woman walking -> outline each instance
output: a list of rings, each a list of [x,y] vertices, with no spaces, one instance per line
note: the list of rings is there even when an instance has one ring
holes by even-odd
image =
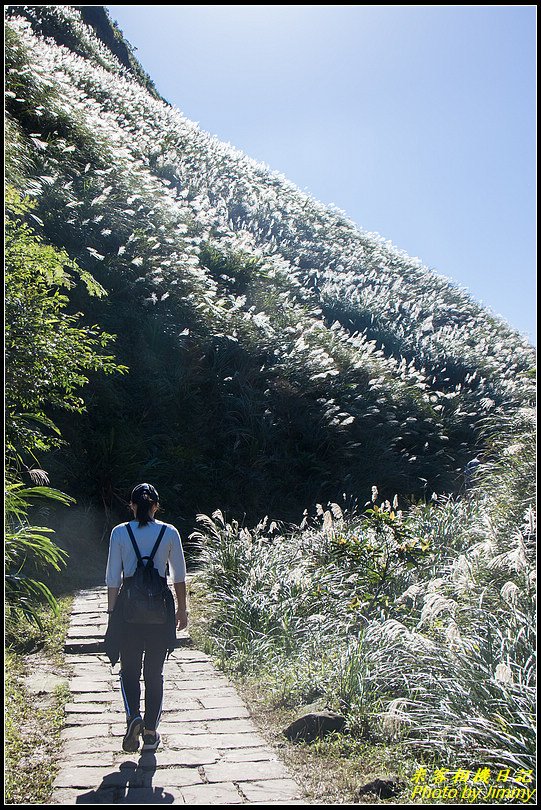
[[[154,518],[159,506],[158,492],[151,484],[143,483],[133,488],[130,504],[135,520],[115,526],[111,533],[106,573],[109,619],[104,648],[113,666],[120,659],[120,681],[127,722],[127,727],[122,746],[124,751],[137,752],[142,737],[144,751],[155,751],[161,739],[157,729],[162,709],[163,689],[163,667],[166,656],[175,646],[177,630],[186,629],[188,618],[186,603],[186,565],[180,536],[176,528]],[[140,558],[151,557],[164,586],[167,608],[165,622],[148,624],[131,622],[125,611],[128,592]],[[141,713],[140,677],[142,667],[145,687],[144,714]],[[171,590],[166,587],[168,565],[177,602],[176,610]]]

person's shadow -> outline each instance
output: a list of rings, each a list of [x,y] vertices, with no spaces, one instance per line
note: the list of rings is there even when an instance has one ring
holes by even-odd
[[[132,804],[174,803],[174,796],[166,792],[163,787],[153,786],[152,781],[156,771],[156,756],[152,753],[140,754],[138,763],[129,760],[122,763],[117,771],[112,772],[103,777],[101,784],[95,789],[78,796],[75,803],[100,804],[113,804],[117,803]]]

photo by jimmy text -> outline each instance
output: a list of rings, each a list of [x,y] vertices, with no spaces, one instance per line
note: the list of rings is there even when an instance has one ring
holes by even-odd
[[[411,778],[413,785],[411,791],[411,799],[423,802],[430,800],[448,800],[452,802],[464,802],[468,803],[510,801],[520,802],[526,804],[536,802],[536,791],[533,771],[524,768],[512,769],[497,769],[486,767],[480,767],[475,770],[436,768],[431,771],[427,768],[420,766]]]

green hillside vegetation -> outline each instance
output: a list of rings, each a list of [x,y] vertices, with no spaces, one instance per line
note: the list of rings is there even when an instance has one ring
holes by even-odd
[[[531,768],[533,753],[534,349],[524,338],[461,289],[377,235],[360,230],[344,213],[317,202],[277,173],[207,134],[162,98],[103,7],[9,6],[6,13],[6,178],[8,182],[7,389],[8,478],[15,500],[9,516],[8,572],[16,589],[23,574],[30,617],[36,590],[48,596],[35,572],[35,561],[60,568],[66,553],[85,546],[89,572],[99,569],[110,527],[125,517],[129,491],[142,479],[154,482],[165,508],[163,517],[189,536],[188,560],[203,567],[198,579],[210,610],[197,633],[230,670],[268,686],[268,700],[298,708],[317,700],[347,714],[350,738],[404,743],[414,757],[436,757],[439,762]],[[464,491],[464,464],[481,451],[484,463],[470,490]],[[80,529],[70,524],[52,499],[78,502]],[[37,531],[31,505],[39,495],[44,526]]]
[[[503,416],[528,401],[533,350],[526,341],[452,285],[375,235],[361,232],[341,214],[315,202],[278,175],[208,135],[148,91],[121,65],[69,7],[22,7],[28,19],[11,18],[8,25],[7,102],[14,168],[21,174],[20,191],[35,200],[44,235],[99,281],[109,294],[89,301],[83,289],[71,290],[73,306],[117,336],[116,357],[131,369],[129,377],[93,382],[84,397],[91,406],[82,420],[62,422],[71,453],[61,458],[66,482],[113,507],[137,477],[153,477],[173,515],[220,508],[258,520],[263,512],[298,519],[307,505],[365,492],[375,483],[386,496],[452,491],[460,485],[462,468],[478,444],[480,423],[487,417]],[[77,52],[32,34],[53,25],[81,38]]]

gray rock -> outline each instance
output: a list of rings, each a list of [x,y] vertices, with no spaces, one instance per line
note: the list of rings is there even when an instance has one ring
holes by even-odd
[[[377,778],[358,789],[356,795],[357,799],[368,794],[372,794],[381,799],[386,799],[394,797],[400,792],[402,785],[397,777],[387,777],[385,778]]]
[[[286,737],[293,741],[303,741],[310,742],[316,739],[322,738],[333,732],[343,732],[346,724],[346,718],[339,714],[329,711],[309,713],[291,723],[283,732]]]

